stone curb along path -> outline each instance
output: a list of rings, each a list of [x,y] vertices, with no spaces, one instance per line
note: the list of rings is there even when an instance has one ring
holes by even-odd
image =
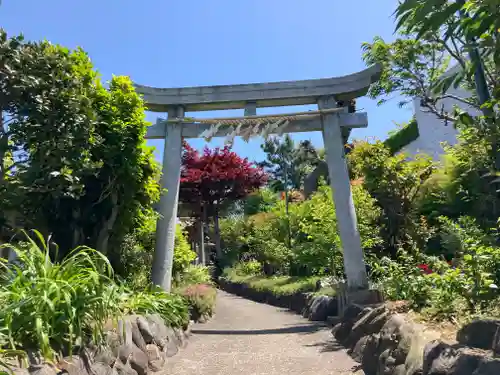
[[[186,347],[192,324],[192,321],[186,330],[168,327],[159,315],[131,315],[119,320],[117,326],[110,325],[105,333],[106,339],[106,345],[99,347],[87,347],[78,355],[63,358],[59,363],[51,364],[43,362],[40,356],[34,353],[29,353],[29,368],[12,367],[15,375],[59,375],[63,374],[76,375],[145,375],[164,369],[169,359],[178,353],[180,348]]]
[[[433,331],[420,324],[408,320],[405,315],[392,313],[384,305],[376,307],[364,307],[357,305],[351,305],[347,308],[341,321],[333,328],[332,332],[337,341],[346,347],[353,358],[359,362],[366,375],[500,375],[500,359],[495,357],[490,349],[495,346],[495,338],[500,326],[500,321],[487,320],[473,322],[463,328],[458,332],[457,339],[458,343],[448,343],[441,340],[439,332]]]

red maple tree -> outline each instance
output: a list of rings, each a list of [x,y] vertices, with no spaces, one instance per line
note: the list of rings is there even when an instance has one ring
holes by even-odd
[[[210,149],[206,146],[202,153],[191,147],[188,143],[184,141],[183,149],[179,198],[182,203],[189,205],[194,214],[205,219],[209,216],[214,216],[215,238],[217,254],[220,255],[220,239],[218,227],[219,211],[221,206],[228,201],[233,201],[243,198],[266,183],[267,177],[263,169],[232,151],[230,147]]]

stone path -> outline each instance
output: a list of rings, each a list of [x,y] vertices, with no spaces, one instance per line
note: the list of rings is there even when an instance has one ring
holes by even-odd
[[[219,291],[215,318],[205,324],[198,324],[193,329],[193,334],[186,349],[182,350],[175,356],[170,358],[165,373],[179,375],[330,375],[362,374],[357,371],[357,364],[335,343],[328,327],[312,322],[279,308],[251,301]]]

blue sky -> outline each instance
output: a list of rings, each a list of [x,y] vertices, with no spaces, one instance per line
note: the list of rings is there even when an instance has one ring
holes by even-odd
[[[72,48],[81,46],[89,55],[105,81],[113,75],[128,75],[137,83],[160,87],[174,87],[322,78],[349,74],[365,68],[361,55],[361,43],[372,39],[377,34],[391,41],[394,27],[391,15],[398,0],[141,0],[91,0],[79,1],[57,0],[3,0],[0,6],[0,25],[11,35],[23,33],[28,40],[46,39]],[[357,106],[369,113],[369,128],[353,130],[351,137],[358,138],[374,137],[384,139],[396,123],[406,121],[412,116],[412,109],[399,109],[396,101],[378,107],[373,99],[361,98]],[[253,160],[261,160],[264,156],[260,148],[261,139],[253,139],[247,145],[239,138],[233,147],[236,152]],[[316,146],[322,147],[321,133],[314,132],[295,134],[294,139],[311,139]],[[207,117],[240,115],[242,111],[197,113],[196,117]],[[289,112],[300,108],[260,108],[258,114]],[[160,161],[163,147],[162,141],[150,141],[157,149],[157,155]],[[147,113],[147,119],[152,122],[164,114]],[[195,140],[191,143],[199,149],[205,145],[204,140]],[[222,145],[223,139],[215,139],[209,146]]]

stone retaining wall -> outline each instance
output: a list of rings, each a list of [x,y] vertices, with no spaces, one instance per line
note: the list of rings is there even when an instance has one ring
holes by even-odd
[[[169,358],[177,354],[180,349],[185,347],[190,333],[190,326],[185,330],[172,328],[165,325],[164,320],[158,315],[130,315],[114,324],[110,324],[106,329],[106,344],[102,347],[87,347],[79,351],[77,355],[66,357],[54,364],[45,363],[37,353],[29,353],[29,362],[27,367],[12,363],[12,369],[16,375],[60,375],[64,373],[71,375],[145,375],[162,370]]]
[[[245,284],[235,283],[225,280],[220,279],[218,282],[220,289],[225,291],[257,302],[264,303],[283,308],[285,308],[300,314],[312,321],[326,321],[328,317],[337,315],[337,301],[335,297],[331,297],[299,292],[291,295],[286,295],[278,296],[268,291],[264,291],[256,290]]]
[[[486,350],[473,347],[473,342],[478,341],[480,336],[483,347],[489,349],[495,345],[495,334],[486,335],[486,332],[498,332],[500,322],[496,322],[497,331],[490,327],[482,333],[476,329],[463,328],[457,336],[458,343],[448,343],[441,340],[439,332],[433,331],[422,325],[411,321],[403,314],[391,313],[384,305],[376,307],[364,307],[357,305],[349,305],[340,322],[333,328],[332,333],[341,344],[348,348],[352,357],[360,363],[365,375],[500,375],[500,359],[496,358],[491,350]],[[478,322],[472,322],[472,326],[477,326]],[[489,346],[484,344],[489,340]]]

